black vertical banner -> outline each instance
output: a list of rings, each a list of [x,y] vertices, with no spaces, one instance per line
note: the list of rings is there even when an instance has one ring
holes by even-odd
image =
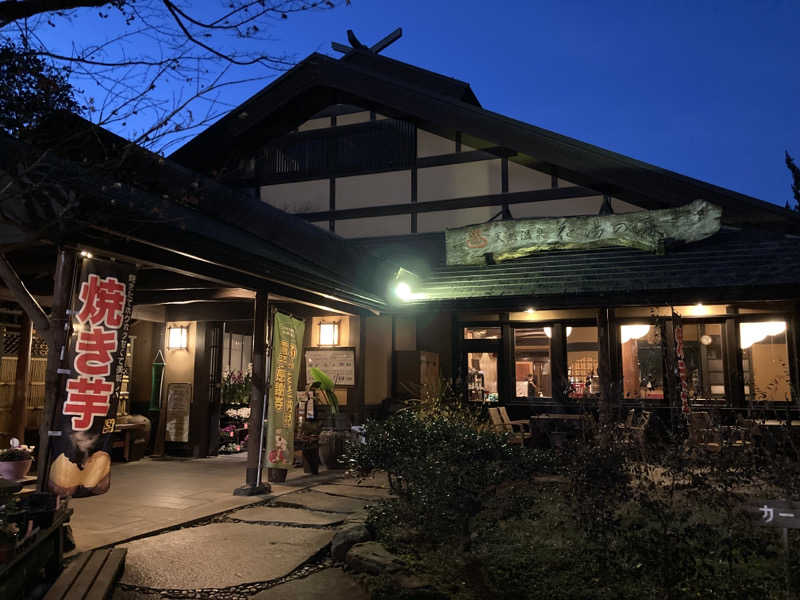
[[[70,317],[72,329],[63,368],[68,371],[65,388],[60,390],[51,429],[62,433],[52,439],[49,484],[51,490],[63,496],[85,496],[105,493],[110,487],[111,434],[114,430],[119,399],[124,373],[137,268],[128,264],[83,258],[75,295],[72,299]]]

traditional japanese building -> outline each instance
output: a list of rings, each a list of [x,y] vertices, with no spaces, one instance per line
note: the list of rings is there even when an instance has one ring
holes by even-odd
[[[675,326],[683,338],[683,399],[690,405],[721,410],[797,406],[791,395],[799,380],[797,345],[800,289],[800,215],[770,203],[675,173],[484,109],[469,84],[379,55],[381,42],[371,49],[334,46],[344,53],[339,60],[314,53],[173,154],[171,159],[253,193],[253,197],[328,231],[409,271],[399,276],[403,298],[389,296],[390,307],[362,321],[365,379],[362,400],[367,415],[385,399],[428,376],[427,361],[438,358],[438,374],[451,379],[471,398],[543,411],[593,401],[602,393],[618,398],[618,410],[644,406],[679,409],[681,379],[675,377]],[[700,211],[663,227],[652,224],[663,215],[692,208]],[[631,232],[627,239],[614,234],[623,229]],[[650,247],[636,242],[653,236]],[[705,232],[692,238],[696,226]]]

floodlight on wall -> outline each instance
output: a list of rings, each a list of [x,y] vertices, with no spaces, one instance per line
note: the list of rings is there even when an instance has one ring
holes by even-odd
[[[339,344],[339,327],[338,323],[319,323],[319,346],[334,346]]]
[[[420,281],[418,276],[404,268],[399,268],[395,273],[390,285],[389,294],[390,299],[394,301],[407,302],[414,300],[422,299],[424,295],[414,291],[419,289],[420,285]]]
[[[769,336],[776,336],[786,331],[786,321],[770,321],[768,322],[753,322],[740,324],[740,348],[746,349]]]
[[[184,350],[188,349],[188,326],[172,326],[168,328],[167,334],[167,349],[172,350]]]
[[[652,325],[645,324],[641,325],[621,325],[621,336],[620,343],[625,343],[628,341],[635,339],[639,339],[647,335],[650,331]]]

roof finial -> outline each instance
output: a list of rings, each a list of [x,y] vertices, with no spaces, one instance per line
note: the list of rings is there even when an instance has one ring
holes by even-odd
[[[402,28],[398,28],[370,47],[367,46],[360,42],[352,30],[347,30],[347,36],[350,46],[334,42],[331,45],[333,49],[346,55],[354,51],[362,51],[376,54],[380,52],[397,40],[402,36]]]

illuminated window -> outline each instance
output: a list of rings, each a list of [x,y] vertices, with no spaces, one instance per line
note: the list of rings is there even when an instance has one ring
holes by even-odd
[[[664,399],[664,385],[663,356],[660,331],[658,327],[648,324],[631,324],[620,326],[620,341],[622,348],[623,389],[625,398],[635,398],[655,400]]]
[[[749,400],[781,402],[790,400],[791,396],[788,369],[788,354],[785,321],[770,321],[768,322],[745,322],[740,324],[740,345],[742,349],[742,364],[744,376],[744,391]]]
[[[329,346],[338,345],[339,341],[339,327],[338,323],[320,323],[319,328],[320,339],[319,344]]]
[[[545,330],[550,328],[535,328],[515,329],[515,385],[517,397],[532,400],[541,397],[552,398],[550,351],[550,337]]]
[[[167,347],[169,350],[188,349],[188,327],[184,326],[179,326],[175,327],[169,327],[168,332],[168,340]]]

